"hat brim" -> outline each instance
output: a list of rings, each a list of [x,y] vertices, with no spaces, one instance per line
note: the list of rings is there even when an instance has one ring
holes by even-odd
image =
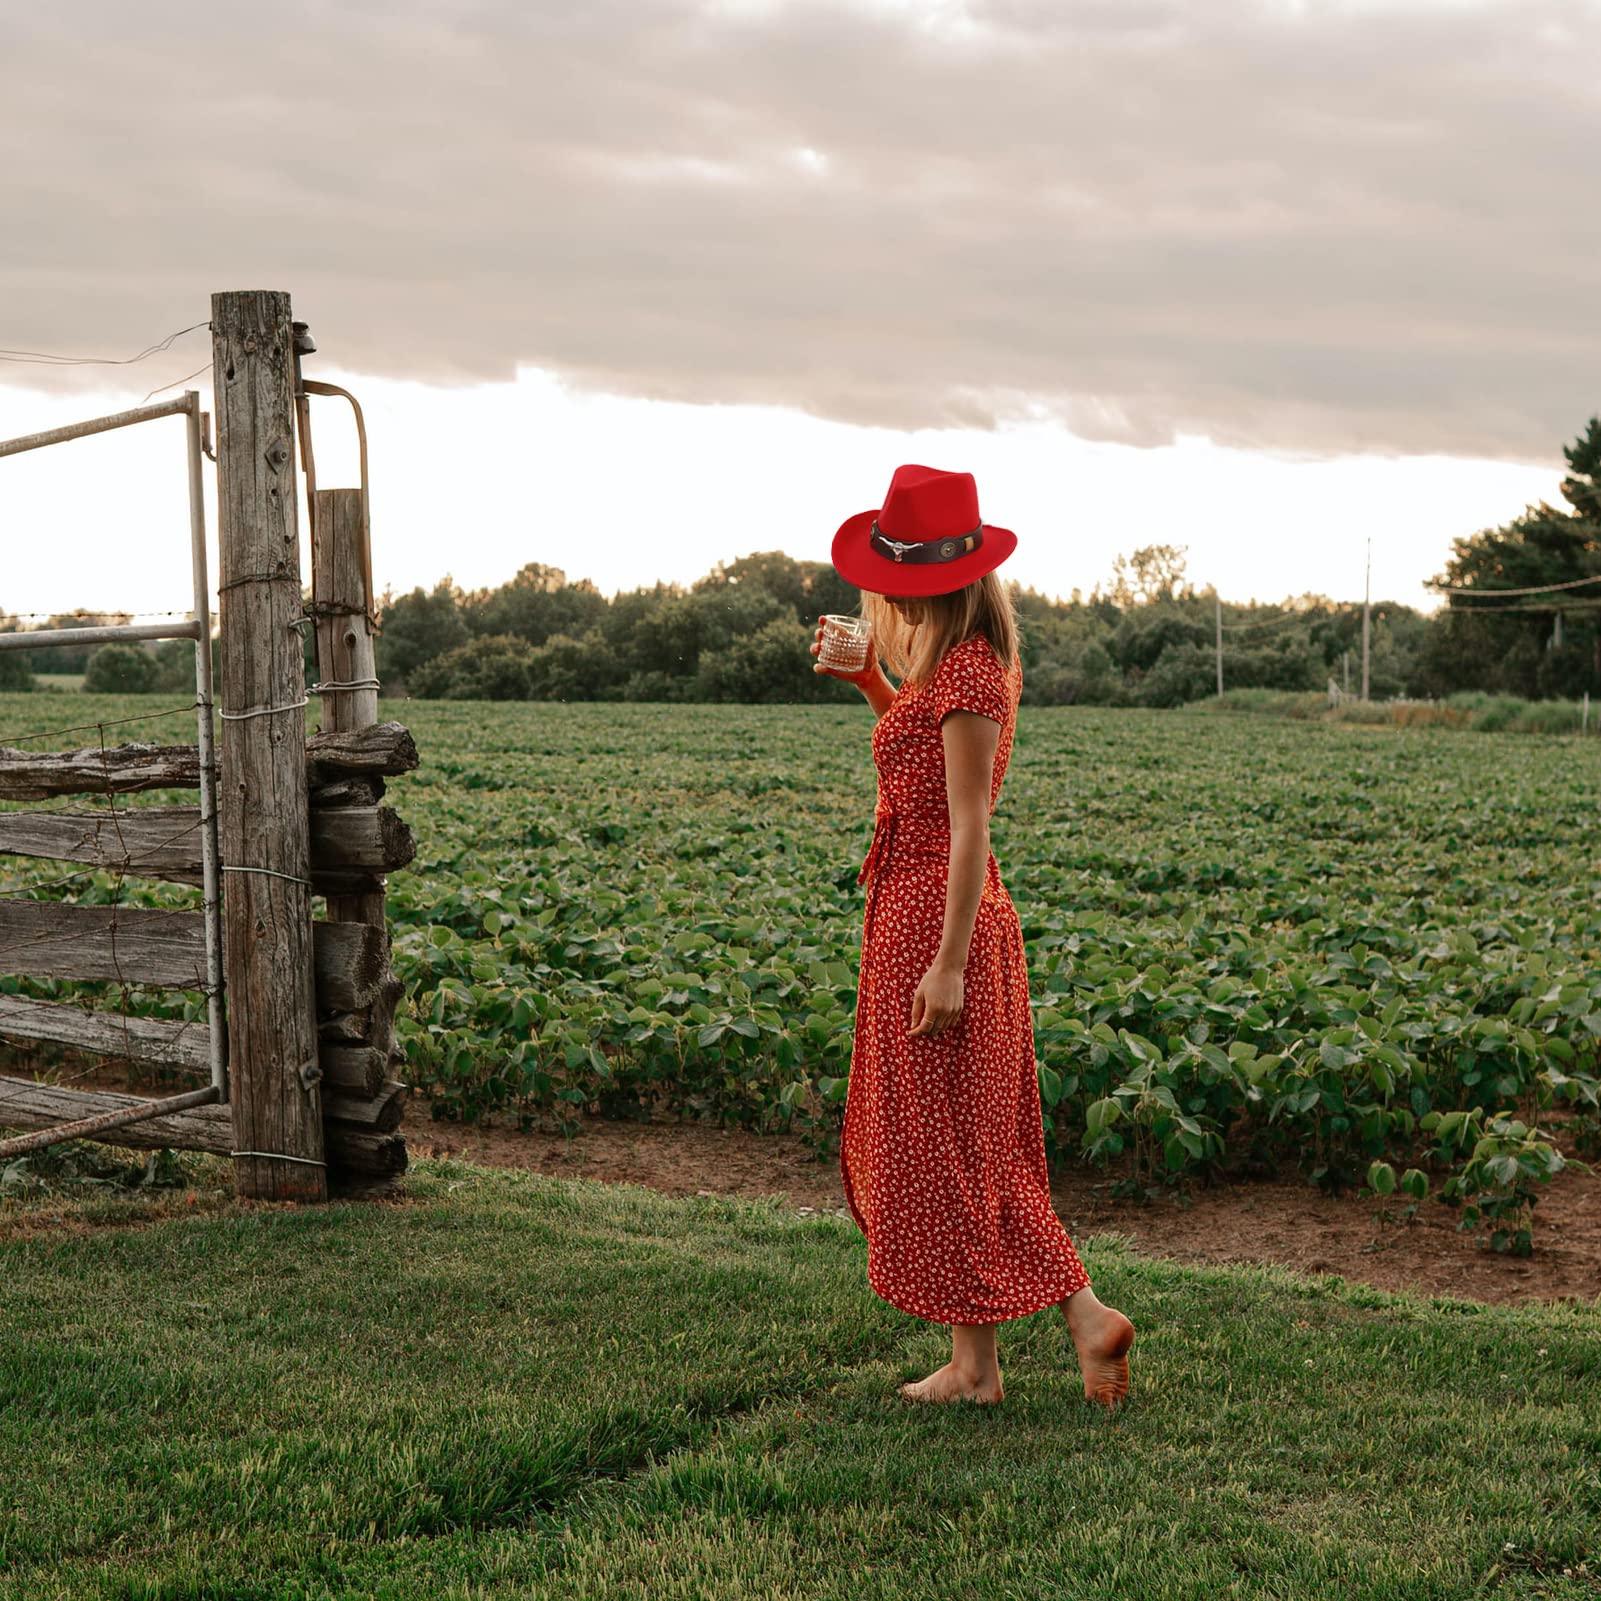
[[[832,564],[841,577],[859,589],[893,597],[920,597],[955,592],[995,569],[1015,551],[1017,539],[1011,530],[987,524],[982,525],[983,538],[979,548],[953,561],[941,563],[898,563],[874,549],[870,542],[872,526],[880,511],[876,508],[848,517],[835,534],[831,551]]]

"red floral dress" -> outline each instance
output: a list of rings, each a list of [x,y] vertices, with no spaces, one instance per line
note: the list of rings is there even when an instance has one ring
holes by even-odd
[[[843,1185],[853,1217],[868,1239],[868,1283],[881,1298],[913,1316],[948,1324],[987,1324],[1019,1317],[1052,1306],[1090,1282],[1050,1199],[1024,947],[1018,918],[991,852],[964,973],[964,1005],[958,1021],[941,1036],[908,1038],[913,996],[935,957],[942,936],[951,841],[941,720],[952,710],[974,711],[1001,724],[989,798],[992,813],[1007,769],[1021,687],[1021,667],[1004,670],[988,639],[976,634],[950,650],[925,688],[905,682],[871,734],[878,784],[874,840],[858,880],[867,886],[856,1023],[840,1158]]]

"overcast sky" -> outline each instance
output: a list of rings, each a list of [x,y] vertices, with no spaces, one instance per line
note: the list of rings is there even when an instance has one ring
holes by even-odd
[[[1199,0],[903,0],[290,3],[273,8],[74,0],[0,14],[0,347],[122,357],[204,317],[214,288],[288,288],[323,351],[308,371],[346,376],[374,412],[374,554],[380,582],[498,582],[525,560],[549,560],[612,591],[767,547],[822,559],[837,521],[872,504],[902,459],[976,471],[985,516],[1019,531],[1016,576],[1057,593],[1104,577],[1116,552],[1156,538],[1190,545],[1192,574],[1234,593],[1359,592],[1363,538],[1375,537],[1375,584],[1414,602],[1451,540],[1557,494],[1561,448],[1601,406],[1596,150],[1601,149],[1601,5],[1582,0],[1417,0],[1344,4]],[[0,527],[8,546],[0,605],[17,610],[172,591],[150,560],[183,530],[176,423],[167,444],[103,440],[0,465]],[[207,361],[204,329],[126,371],[0,363],[0,434],[15,434],[138,397]],[[93,565],[62,568],[67,532]]]

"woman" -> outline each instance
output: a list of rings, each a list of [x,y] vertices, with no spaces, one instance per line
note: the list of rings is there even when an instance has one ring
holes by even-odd
[[[875,639],[866,668],[854,674],[813,668],[856,684],[878,716],[871,743],[879,781],[874,840],[858,880],[867,886],[855,1036],[840,1157],[842,1180],[853,1217],[867,1237],[869,1284],[880,1297],[913,1316],[952,1325],[953,1360],[901,1393],[911,1400],[999,1402],[1003,1394],[995,1340],[998,1323],[1060,1305],[1077,1347],[1087,1398],[1114,1408],[1128,1395],[1132,1322],[1097,1299],[1069,1236],[1051,1206],[1021,927],[989,847],[988,825],[1010,754],[1022,678],[1011,602],[994,570],[1015,550],[1015,534],[981,522],[973,476],[905,465],[897,469],[882,508],[847,519],[834,538],[831,559],[840,576],[861,589]],[[903,681],[897,691],[883,674],[881,654]]]

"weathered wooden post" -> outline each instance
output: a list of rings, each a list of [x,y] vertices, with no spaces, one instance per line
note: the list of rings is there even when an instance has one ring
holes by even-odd
[[[380,932],[385,959],[384,981],[371,1003],[358,1014],[324,1017],[326,1034],[345,1043],[339,1058],[325,1046],[325,1062],[370,1062],[374,1077],[354,1083],[333,1070],[324,1104],[329,1159],[341,1188],[381,1180],[404,1162],[404,1144],[395,1134],[407,1091],[387,1074],[405,1060],[396,1040],[394,1017],[402,987],[387,967],[388,935],[383,871],[375,871],[337,893],[330,884],[325,901],[330,924],[366,924]],[[366,489],[313,490],[315,529],[312,609],[323,712],[321,728],[327,733],[354,734],[376,727],[378,716],[378,686],[367,579],[370,562]],[[312,789],[314,827],[327,830],[352,808],[370,808],[382,796],[384,779],[376,772],[362,781],[343,780]],[[403,866],[413,852],[409,833],[388,808],[377,809],[380,836],[395,841],[386,860]],[[342,393],[330,385],[304,384],[313,393]]]
[[[247,1198],[313,1201],[327,1196],[314,995],[308,795],[303,707],[307,699],[299,634],[302,594],[296,504],[294,396],[290,297],[278,291],[244,291],[212,295],[214,387],[217,430],[221,661],[220,837],[224,876],[224,951],[236,1187]]]

